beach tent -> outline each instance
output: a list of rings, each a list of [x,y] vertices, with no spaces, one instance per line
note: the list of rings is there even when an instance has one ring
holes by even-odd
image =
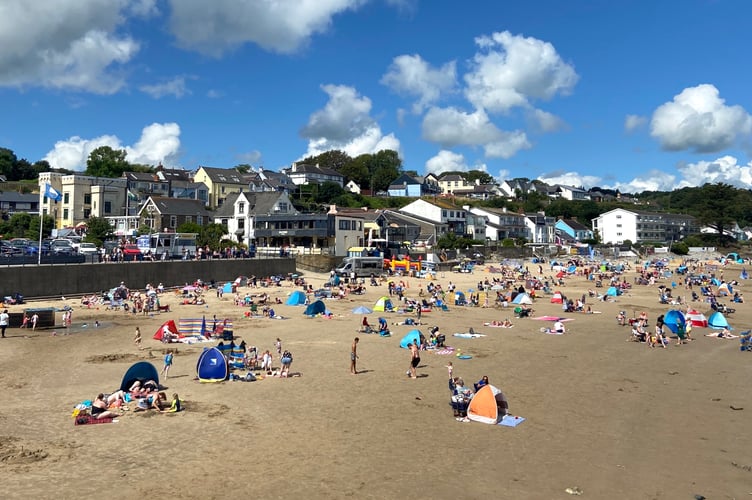
[[[503,393],[497,387],[490,385],[485,385],[478,390],[471,400],[467,410],[467,415],[470,420],[488,424],[497,424],[500,419],[505,415],[508,407],[508,403]]]
[[[690,323],[693,327],[708,327],[708,321],[705,315],[694,309],[690,309],[685,316],[685,320]]]
[[[527,293],[520,293],[516,295],[512,301],[513,304],[517,304],[518,305],[523,304],[527,304],[531,305],[533,303],[531,298],[530,297]]]
[[[730,328],[728,321],[722,313],[717,311],[710,315],[708,320],[708,324],[711,328],[718,329]]]
[[[620,295],[619,291],[616,287],[612,286],[610,287],[609,287],[606,293],[607,296],[618,296]]]
[[[421,333],[418,329],[413,329],[408,332],[400,341],[400,348],[407,348],[408,344],[412,343],[420,345],[420,337]]]
[[[727,296],[733,294],[733,289],[728,283],[724,282],[718,286],[717,292],[720,296],[721,295]]]
[[[360,305],[354,308],[352,311],[353,314],[361,314],[365,315],[374,313],[373,312],[373,310],[365,306]]]
[[[300,290],[296,290],[291,293],[287,300],[285,304],[287,305],[291,305],[295,306],[300,305],[305,305],[306,301],[306,294]]]
[[[229,294],[233,292],[233,284],[232,282],[228,282],[223,285],[222,290],[223,293],[227,293]]]
[[[686,319],[684,315],[681,311],[675,310],[670,310],[665,314],[664,319],[664,324],[672,333],[677,334],[680,326],[682,330],[686,330]]]
[[[174,335],[179,337],[181,336],[175,323],[174,320],[169,320],[165,322],[158,328],[153,336],[153,339],[161,341],[166,327],[169,332]]]
[[[200,382],[220,382],[227,379],[229,372],[227,361],[223,353],[215,347],[203,349],[205,350],[199,356],[197,364],[197,376]]]
[[[576,272],[576,266],[574,265],[570,265],[567,270],[568,273],[571,274],[575,274]]]
[[[391,299],[387,296],[381,296],[376,302],[373,307],[373,311],[381,311],[381,312],[393,310],[393,305]]]
[[[555,291],[550,300],[551,303],[559,304],[563,304],[563,299],[562,295],[560,291]]]
[[[134,363],[126,372],[121,383],[120,390],[128,391],[134,382],[138,381],[142,383],[152,379],[159,386],[159,374],[156,367],[149,362],[145,361]]]
[[[320,300],[316,300],[307,306],[304,314],[308,316],[316,316],[317,314],[321,314],[325,313],[326,309],[324,302]]]

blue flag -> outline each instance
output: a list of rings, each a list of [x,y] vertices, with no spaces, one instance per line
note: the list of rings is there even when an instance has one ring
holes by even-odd
[[[44,196],[55,201],[59,201],[63,198],[62,197],[61,193],[56,190],[48,183],[45,185],[45,189]]]

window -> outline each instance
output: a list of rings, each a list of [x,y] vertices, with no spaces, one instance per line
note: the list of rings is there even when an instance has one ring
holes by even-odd
[[[447,217],[447,210],[442,210],[442,217],[445,218]]]
[[[105,201],[104,204],[104,213],[107,214],[111,214],[112,212],[112,202],[110,201]]]
[[[91,204],[91,195],[90,193],[86,193],[85,195],[84,193],[84,204]]]
[[[171,215],[170,218],[170,228],[171,228],[175,229],[177,226],[177,216],[173,215]]]
[[[616,215],[616,219],[620,219],[623,217],[620,215]]]
[[[197,215],[196,221],[199,225],[203,226],[203,216],[199,215]]]
[[[244,202],[240,202],[239,204],[238,202],[238,213],[240,214],[244,214],[245,212],[245,204]]]
[[[280,212],[289,212],[288,203],[284,202],[279,202],[277,205]]]
[[[188,215],[189,216],[185,216],[185,222],[189,223],[192,222],[192,216]]]
[[[87,219],[91,216],[91,209],[85,208],[83,214],[84,212],[84,218]]]
[[[241,218],[237,220],[237,223],[238,229],[244,229],[245,225],[245,219],[243,218]]]
[[[69,209],[65,208],[63,211],[63,219],[66,220],[68,219],[69,215]]]

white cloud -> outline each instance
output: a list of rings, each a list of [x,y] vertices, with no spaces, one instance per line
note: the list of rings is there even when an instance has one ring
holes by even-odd
[[[152,98],[157,99],[167,96],[172,96],[179,98],[191,93],[187,87],[185,77],[181,76],[177,76],[167,81],[161,83],[149,85],[143,85],[139,87],[139,90],[151,96]]]
[[[527,113],[527,118],[531,128],[546,133],[556,132],[567,128],[566,123],[561,118],[551,113],[538,109],[533,109]]]
[[[716,183],[720,182],[736,186],[744,189],[748,189],[752,183],[752,161],[744,165],[739,165],[737,158],[730,156],[724,156],[712,161],[700,161],[696,163],[683,164],[677,167],[682,175],[683,179],[677,187],[694,186],[701,186],[706,183]]]
[[[105,135],[91,139],[86,139],[76,136],[57,142],[54,147],[44,158],[54,168],[62,168],[77,171],[84,171],[90,152],[99,147],[108,146],[114,149],[125,149],[127,153],[126,159],[131,163],[135,163],[153,165],[161,163],[167,166],[175,166],[180,148],[180,127],[175,123],[168,123],[162,124],[154,123],[144,128],[138,142],[132,146],[123,146],[119,138],[111,135]]]
[[[35,86],[88,91],[101,94],[116,93],[124,84],[124,78],[118,67],[130,61],[139,50],[139,44],[130,37],[115,35],[115,29],[124,21],[121,12],[127,5],[127,0],[58,0],[52,5],[48,2],[20,0],[2,0],[0,6],[0,86]]]
[[[206,96],[211,99],[218,99],[224,97],[224,92],[215,89],[211,89],[207,91]]]
[[[513,35],[507,31],[476,38],[476,43],[482,51],[474,56],[472,70],[464,76],[467,87],[465,92],[467,99],[477,107],[492,112],[506,112],[515,107],[528,107],[531,100],[549,100],[558,94],[565,95],[571,93],[579,78],[573,67],[563,61],[552,44],[533,38]]]
[[[426,161],[425,170],[428,173],[438,174],[449,171],[467,171],[471,169],[467,164],[463,155],[449,150],[441,150],[433,157]]]
[[[568,186],[578,187],[582,186],[587,189],[596,185],[601,181],[601,177],[584,175],[574,172],[550,172],[552,173],[540,175],[537,179],[550,185],[558,184]]]
[[[667,172],[658,170],[651,170],[643,176],[637,177],[628,182],[617,182],[611,185],[602,185],[602,187],[613,189],[617,189],[623,193],[640,193],[644,191],[671,191],[677,187],[677,177]]]
[[[249,152],[243,153],[236,155],[237,160],[250,165],[255,166],[262,164],[262,156],[261,152],[257,150],[254,150]]]
[[[437,101],[443,93],[452,91],[456,84],[456,63],[453,61],[445,64],[439,68],[433,68],[418,55],[402,55],[394,58],[387,72],[381,79],[381,83],[387,86],[398,94],[416,97],[418,101],[413,104],[413,112],[417,114],[421,113],[425,107]]]
[[[630,133],[640,128],[641,128],[647,124],[647,118],[643,116],[635,115],[627,115],[625,119],[624,127],[626,132]]]
[[[159,14],[159,10],[157,6],[157,0],[132,0],[128,8],[129,12],[134,16],[143,18],[147,18],[155,16]]]
[[[752,131],[752,116],[740,106],[726,106],[724,100],[720,98],[718,88],[709,84],[704,84],[685,89],[672,100],[658,107],[653,114],[651,122],[651,135],[659,141],[663,149],[671,151],[690,150],[701,153],[718,152],[730,147],[738,140],[748,139]]]
[[[307,156],[320,154],[333,149],[339,149],[352,156],[368,153],[375,153],[384,149],[400,150],[400,142],[393,134],[383,135],[380,127],[370,115],[372,104],[368,97],[362,96],[352,87],[340,85],[325,85],[321,87],[328,95],[329,99],[324,108],[311,114],[308,123],[301,131],[301,135],[309,140]]]
[[[334,16],[364,4],[366,0],[288,0],[239,2],[235,0],[170,0],[171,12],[170,27],[180,46],[203,53],[217,56],[228,50],[246,43],[254,43],[268,50],[284,53],[291,53],[304,46],[313,35],[325,32],[329,27]]]
[[[506,132],[501,130],[492,123],[484,111],[478,110],[470,114],[452,107],[448,108],[439,108],[433,107],[427,112],[424,118],[422,126],[422,134],[424,139],[440,144],[444,149],[462,145],[471,146],[483,146],[486,157],[499,158],[509,158],[522,149],[527,149],[531,147],[524,132],[520,131]]]

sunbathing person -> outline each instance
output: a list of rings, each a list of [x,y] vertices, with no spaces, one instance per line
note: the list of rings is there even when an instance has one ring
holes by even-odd
[[[164,411],[163,410],[163,405],[166,400],[166,394],[163,392],[158,392],[160,393],[150,395],[145,397],[139,398],[137,405],[133,412],[145,411],[151,409],[155,409],[160,412]]]
[[[707,337],[719,338],[730,339],[737,338],[740,336],[732,334],[728,328],[724,328],[722,331],[717,333],[713,332],[705,335]]]
[[[91,416],[96,419],[109,418],[115,418],[119,416],[119,414],[108,410],[109,406],[107,402],[104,397],[104,394],[100,393],[95,399],[92,403],[91,410]]]

